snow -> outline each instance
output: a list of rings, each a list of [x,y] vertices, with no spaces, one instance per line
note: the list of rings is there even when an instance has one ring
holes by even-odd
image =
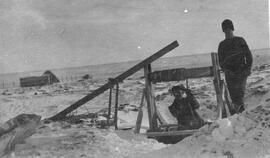
[[[116,130],[112,127],[107,129],[102,129],[90,126],[85,118],[82,122],[77,124],[65,122],[52,122],[47,124],[42,123],[34,135],[26,139],[23,144],[18,144],[13,152],[4,157],[18,157],[22,158],[33,157],[47,158],[48,157],[65,157],[69,158],[80,157],[113,157],[117,158],[126,157],[147,157],[152,158],[175,157],[186,157],[184,158],[203,157],[207,158],[216,157],[230,157],[265,158],[270,157],[270,79],[270,67],[265,66],[264,70],[255,70],[248,79],[247,94],[245,100],[248,109],[241,114],[236,114],[228,118],[214,121],[211,125],[206,125],[201,128],[199,132],[174,145],[168,145],[160,143],[153,139],[146,138],[145,133],[148,128],[148,116],[145,102],[143,109],[143,116],[141,134],[134,134],[132,130]],[[24,89],[20,88],[14,88],[2,90],[0,97],[0,122],[4,122],[17,115],[23,113],[33,113],[42,116],[43,119],[51,116],[62,110],[95,89],[103,83],[99,82],[86,82],[61,83],[39,88]],[[136,122],[139,107],[142,95],[143,83],[143,79],[130,79],[120,84],[120,89],[119,104],[122,108],[118,114],[119,117],[118,122],[119,128],[133,128]],[[216,116],[216,99],[212,82],[212,78],[202,78],[188,81],[190,88],[199,102],[201,106],[198,112],[205,120],[215,120]],[[168,106],[172,103],[173,98],[168,92],[169,88],[180,83],[178,82],[167,82],[165,83],[160,83],[154,86],[157,107],[161,114],[168,123],[176,123],[175,119],[168,110]],[[74,111],[72,115],[85,114],[92,112],[102,111],[106,113],[106,108],[108,105],[108,91],[101,95]],[[99,116],[98,120],[106,120],[105,116]]]
[[[208,158],[215,157],[224,157],[255,158],[263,158],[270,157],[270,112],[269,71],[264,71],[258,79],[258,74],[251,75],[248,82],[248,93],[246,99],[249,108],[241,114],[236,114],[228,118],[217,120],[212,125],[207,125],[201,128],[199,133],[195,134],[172,146],[167,147],[160,150],[138,156],[139,157],[159,158],[166,157],[181,157],[185,158],[202,157]]]

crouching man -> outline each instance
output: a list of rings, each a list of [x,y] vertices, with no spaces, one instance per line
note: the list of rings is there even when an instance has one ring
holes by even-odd
[[[196,129],[201,127],[204,123],[203,119],[199,116],[196,110],[197,109],[199,108],[199,104],[191,92],[182,85],[178,86],[176,86],[172,87],[171,91],[173,95],[175,98],[171,106],[169,106],[169,110],[173,116],[177,119],[178,123],[179,129]]]

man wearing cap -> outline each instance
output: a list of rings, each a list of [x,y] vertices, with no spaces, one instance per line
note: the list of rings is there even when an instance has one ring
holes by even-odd
[[[173,116],[177,119],[178,123],[179,129],[195,129],[201,127],[204,123],[203,119],[200,117],[196,110],[197,109],[199,108],[199,104],[196,99],[190,91],[191,90],[186,89],[183,85],[178,85],[180,86],[176,86],[172,87],[171,91],[173,95],[175,98],[172,105],[169,106],[169,110]]]
[[[247,77],[251,72],[252,63],[253,61],[251,52],[244,38],[233,35],[234,27],[232,21],[226,18],[222,23],[222,29],[225,35],[225,39],[219,43],[218,50],[219,61],[221,69],[224,71],[227,85],[234,107],[231,108],[231,112],[232,114],[236,113],[240,113],[245,110],[244,101],[244,96],[246,84]]]

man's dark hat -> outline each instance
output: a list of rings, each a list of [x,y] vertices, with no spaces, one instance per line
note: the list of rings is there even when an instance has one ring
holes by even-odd
[[[222,23],[222,29],[223,31],[228,28],[232,30],[233,31],[234,31],[234,27],[232,21],[228,19],[225,19]]]

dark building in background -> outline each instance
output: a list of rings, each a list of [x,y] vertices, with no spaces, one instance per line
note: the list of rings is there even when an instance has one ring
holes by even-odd
[[[58,78],[50,71],[45,71],[42,76],[32,76],[28,77],[20,78],[20,86],[23,87],[29,87],[40,86],[49,85],[51,84],[60,82]]]

